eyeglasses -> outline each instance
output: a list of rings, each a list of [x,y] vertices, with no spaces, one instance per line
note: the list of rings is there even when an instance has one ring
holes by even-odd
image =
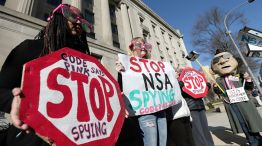
[[[51,20],[53,17],[54,13],[61,9],[62,15],[69,21],[73,23],[77,23],[77,21],[80,21],[82,29],[86,32],[88,33],[92,31],[91,30],[93,26],[86,20],[81,16],[81,13],[79,9],[70,5],[66,4],[60,4],[59,6],[52,11],[52,15],[48,17],[47,21],[51,21]]]
[[[133,50],[146,50],[147,52],[151,52],[152,48],[152,45],[148,43],[144,43],[140,41],[136,41],[134,42],[130,42],[132,43],[128,46],[131,48],[133,48]]]
[[[221,58],[225,59],[229,59],[232,55],[228,53],[225,54],[217,57],[216,57],[213,59],[212,64],[215,64],[219,62]]]

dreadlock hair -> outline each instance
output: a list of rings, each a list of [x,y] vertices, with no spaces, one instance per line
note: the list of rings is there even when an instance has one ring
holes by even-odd
[[[44,40],[44,44],[41,56],[45,55],[60,49],[66,46],[68,40],[67,40],[69,35],[68,31],[67,22],[68,21],[62,14],[61,10],[56,11],[51,19],[48,23],[46,27],[43,28],[35,38],[36,39],[42,39]],[[90,54],[87,42],[86,36],[86,32],[83,31],[81,35],[78,39],[83,45],[85,45],[84,50],[80,50],[88,54]]]

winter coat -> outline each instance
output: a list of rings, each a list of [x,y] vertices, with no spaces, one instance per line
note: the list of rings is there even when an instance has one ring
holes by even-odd
[[[252,132],[258,132],[262,131],[262,120],[254,104],[251,100],[249,100],[247,101],[235,103],[239,109],[241,114],[245,121],[251,133]],[[214,89],[215,93],[219,94],[220,96],[224,98],[225,101],[224,102],[225,109],[227,113],[229,120],[233,133],[239,133],[243,132],[238,119],[229,102],[229,98],[226,93],[227,86],[226,85],[225,79],[224,77],[220,77],[216,79],[217,82],[225,93],[224,93],[218,89],[220,88],[216,87]],[[242,87],[243,85],[244,78],[240,75],[239,77],[236,77],[240,80],[236,80],[232,81],[232,82],[235,87],[235,88]],[[252,92],[253,87],[253,83],[251,82],[245,82],[245,86],[244,88],[246,91],[251,90]]]

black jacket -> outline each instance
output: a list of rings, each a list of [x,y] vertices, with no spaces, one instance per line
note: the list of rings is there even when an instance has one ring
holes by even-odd
[[[190,110],[190,111],[195,110],[205,110],[205,106],[203,101],[202,98],[200,98],[196,99],[191,96],[183,91],[182,89],[184,85],[185,84],[181,81],[179,81],[179,83],[181,90],[182,95],[184,99],[185,99]],[[207,83],[208,90],[209,89],[210,89],[211,86],[210,83]]]
[[[37,58],[40,56],[43,48],[43,42],[42,38],[37,40],[26,40],[21,43],[12,50],[5,61],[2,67],[0,74],[0,111],[10,113],[12,100],[13,100],[12,89],[16,87],[20,87],[22,75],[23,65],[27,62]],[[21,131],[13,126],[11,125],[7,133],[6,146],[47,146],[49,145],[33,133],[27,134],[23,133],[18,137],[16,137]],[[76,45],[75,41],[68,41],[68,44],[64,47],[76,48],[84,53],[86,49],[88,53],[88,45]],[[1,143],[1,146],[6,145],[3,143]]]

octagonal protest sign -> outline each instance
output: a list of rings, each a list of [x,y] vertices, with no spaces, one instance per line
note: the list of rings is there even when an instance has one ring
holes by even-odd
[[[206,96],[208,92],[208,88],[206,84],[207,82],[207,80],[203,74],[196,70],[192,68],[185,68],[187,69],[183,69],[179,77],[179,81],[183,81],[184,82],[184,86],[183,86],[182,90],[194,98],[201,98]]]
[[[21,99],[20,118],[38,133],[53,140],[57,146],[75,146],[79,145],[84,146],[102,146],[106,145],[113,146],[118,138],[124,119],[125,114],[123,102],[120,89],[118,84],[116,81],[97,59],[69,48],[63,48],[53,53],[29,62],[24,65],[22,86],[23,96]]]

